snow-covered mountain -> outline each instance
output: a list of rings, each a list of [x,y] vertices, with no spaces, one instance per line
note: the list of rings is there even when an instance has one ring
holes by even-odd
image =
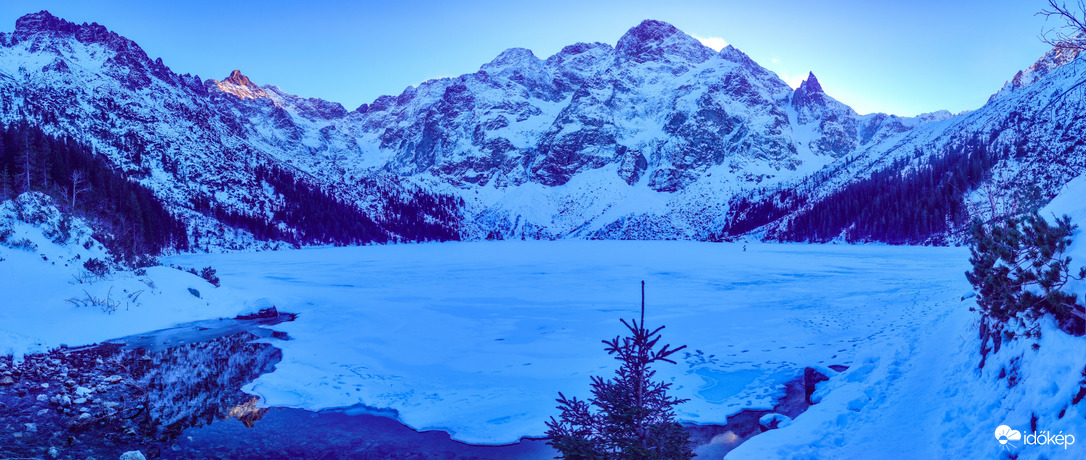
[[[1018,73],[980,109],[951,117],[944,112],[919,117],[928,121],[909,131],[860,148],[810,176],[774,191],[760,191],[752,194],[753,209],[775,208],[752,218],[743,228],[761,227],[755,232],[771,238],[823,240],[837,236],[862,240],[883,238],[904,243],[958,238],[971,217],[990,218],[1042,207],[1069,181],[1086,171],[1086,139],[1086,64],[1079,57],[1079,51],[1059,48],[1051,50],[1027,69]]]
[[[287,94],[276,86],[255,84],[237,70],[221,81],[176,74],[159,59],[152,60],[134,43],[96,24],[73,24],[43,11],[19,18],[14,32],[0,35],[0,119],[9,123],[26,119],[50,133],[63,134],[90,145],[127,176],[148,188],[187,223],[196,247],[249,245],[254,237],[308,243],[464,238],[710,238],[746,219],[743,233],[788,238],[791,222],[843,187],[882,169],[901,166],[905,175],[971,140],[1000,153],[996,176],[1036,178],[1048,196],[1075,174],[1058,171],[1063,164],[1081,165],[1080,95],[1071,90],[1081,73],[1076,55],[1056,52],[1017,76],[982,109],[955,117],[943,112],[908,118],[882,114],[861,115],[825,93],[813,73],[796,90],[731,45],[717,53],[669,24],[648,19],[625,33],[615,45],[578,42],[543,60],[527,49],[509,49],[471,74],[428,81],[349,111],[337,103]],[[314,202],[366,224],[351,238],[333,238],[334,219],[302,219]],[[736,205],[768,201],[778,210],[751,220],[750,210]],[[803,199],[781,198],[780,190],[797,190]],[[979,182],[956,193],[972,197]]]

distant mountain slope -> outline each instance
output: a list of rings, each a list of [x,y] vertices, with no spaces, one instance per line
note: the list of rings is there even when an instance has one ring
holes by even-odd
[[[396,179],[375,175],[350,178],[351,186],[313,174],[319,166],[326,175],[334,170],[300,158],[313,159],[315,152],[335,152],[321,135],[319,123],[297,118],[307,129],[297,128],[295,118],[276,104],[268,104],[268,118],[252,122],[239,114],[250,113],[235,93],[224,93],[219,87],[239,88],[249,81],[238,75],[215,86],[194,76],[175,74],[158,59],[153,61],[134,43],[96,24],[77,25],[43,12],[20,17],[13,33],[0,35],[0,116],[5,123],[27,122],[55,135],[68,135],[92,148],[126,176],[148,188],[174,213],[186,221],[193,249],[253,246],[253,237],[298,244],[350,243],[459,238],[457,199],[435,196]],[[287,97],[290,109],[304,115],[334,112],[334,105]],[[46,184],[39,188],[49,189],[58,184]]]
[[[625,33],[615,45],[578,42],[543,60],[526,49],[509,49],[474,73],[424,82],[350,111],[334,102],[291,95],[272,85],[259,86],[237,71],[220,81],[173,73],[160,59],[152,60],[134,43],[96,24],[73,24],[41,11],[18,19],[14,32],[0,35],[0,120],[11,123],[26,121],[56,135],[67,135],[93,148],[130,179],[151,190],[186,225],[192,248],[250,247],[259,239],[299,244],[494,238],[711,238],[744,235],[790,239],[890,240],[904,242],[946,241],[975,208],[958,199],[976,202],[992,171],[1007,191],[1037,183],[1046,197],[1073,175],[1063,169],[1081,167],[1080,94],[1071,89],[1080,78],[1078,56],[1054,53],[1017,76],[982,109],[955,117],[945,112],[905,118],[882,114],[861,115],[826,94],[813,74],[795,90],[732,46],[716,52],[670,25],[648,19]],[[967,146],[981,146],[994,157],[979,179],[940,187],[913,187],[895,203],[934,214],[924,228],[887,230],[907,218],[880,215],[869,207],[832,207],[838,215],[831,226],[809,216],[830,212],[824,203],[875,173],[885,183],[898,168],[903,180]],[[935,205],[912,202],[935,189],[945,196]]]
[[[760,193],[743,201],[745,206],[762,211],[739,218],[747,221],[744,229],[760,228],[758,234],[775,239],[824,241],[839,237],[854,241],[887,241],[899,243],[944,242],[960,239],[971,217],[989,219],[1012,212],[1038,208],[1048,202],[1067,182],[1086,171],[1086,67],[1077,51],[1055,49],[1012,79],[980,109],[944,121],[925,124],[907,134],[856,153],[778,192]]]

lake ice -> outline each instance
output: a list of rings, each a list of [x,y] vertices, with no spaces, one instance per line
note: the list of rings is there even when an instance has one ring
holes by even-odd
[[[677,364],[658,367],[659,376],[674,382],[673,394],[690,400],[677,411],[681,420],[699,423],[724,423],[727,416],[746,408],[771,409],[784,383],[812,365],[853,364],[858,356],[923,340],[933,324],[964,306],[959,299],[971,290],[962,273],[968,268],[968,252],[962,248],[821,245],[729,244],[671,241],[512,241],[325,248],[273,252],[175,256],[165,262],[194,267],[214,266],[223,282],[220,295],[246,302],[264,297],[281,310],[300,314],[295,322],[276,325],[293,339],[278,343],[285,356],[274,372],[262,376],[246,389],[263,397],[268,405],[315,409],[358,406],[395,412],[400,420],[415,429],[440,429],[465,442],[497,444],[542,434],[558,393],[588,397],[590,375],[610,376],[616,366],[599,341],[623,333],[619,318],[634,318],[640,310],[640,280],[646,280],[646,320],[649,326],[664,324],[663,342],[689,346]]]

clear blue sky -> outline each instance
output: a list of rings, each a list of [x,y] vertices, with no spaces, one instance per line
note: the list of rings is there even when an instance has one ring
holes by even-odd
[[[863,113],[882,111],[906,116],[942,109],[957,111],[978,108],[1018,70],[1029,66],[1048,49],[1036,38],[1046,23],[1033,14],[1045,5],[1044,0],[968,0],[688,1],[648,1],[598,2],[587,0],[546,0],[527,5],[513,1],[442,2],[409,0],[392,2],[346,1],[99,1],[5,0],[0,3],[0,31],[11,31],[18,16],[43,9],[74,22],[97,22],[139,43],[152,58],[160,57],[176,72],[221,79],[237,67],[258,84],[275,84],[294,94],[337,101],[352,109],[383,94],[398,94],[406,87],[433,78],[473,72],[508,47],[525,47],[543,59],[571,43],[596,41],[614,44],[625,31],[647,18],[663,20],[694,36],[723,39],[793,84],[813,70],[828,93]]]

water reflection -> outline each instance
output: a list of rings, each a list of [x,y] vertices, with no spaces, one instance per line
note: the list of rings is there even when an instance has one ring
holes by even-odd
[[[276,319],[256,321],[229,320],[202,322],[76,349],[60,349],[42,354],[28,356],[18,365],[9,357],[0,357],[0,365],[11,378],[13,383],[0,386],[0,458],[118,458],[124,451],[141,450],[150,458],[157,457],[176,442],[184,430],[205,425],[232,416],[250,425],[260,418],[254,399],[239,389],[263,373],[271,371],[281,359],[281,351],[268,342],[256,339],[275,336],[274,332],[256,326],[277,323]]]

